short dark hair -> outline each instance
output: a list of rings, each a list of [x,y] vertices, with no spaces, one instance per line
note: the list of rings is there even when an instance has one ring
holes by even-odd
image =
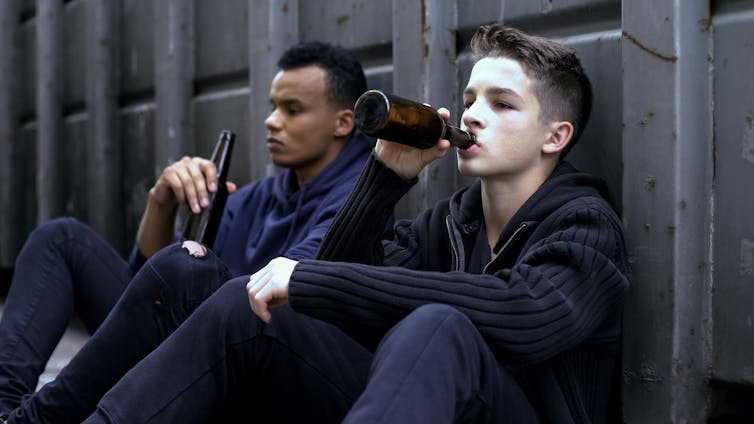
[[[581,135],[590,115],[593,97],[591,84],[577,57],[574,49],[546,38],[530,35],[515,28],[498,24],[488,24],[480,27],[472,37],[471,46],[475,61],[488,57],[503,57],[515,60],[520,63],[524,71],[534,82],[534,92],[541,106],[540,120],[549,121],[570,121],[574,127],[574,134],[571,141],[561,154],[561,158],[573,147]]]
[[[284,71],[309,66],[317,66],[326,71],[327,75],[326,81],[328,98],[332,105],[341,108],[353,109],[355,103],[359,96],[366,91],[367,83],[361,64],[350,50],[323,42],[312,41],[310,42],[302,42],[292,46],[286,50],[277,62],[277,66]]]

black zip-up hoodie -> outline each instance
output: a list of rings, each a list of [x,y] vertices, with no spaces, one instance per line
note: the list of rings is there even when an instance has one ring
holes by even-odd
[[[604,422],[612,375],[619,346],[622,304],[628,281],[627,261],[620,220],[606,199],[605,184],[563,162],[509,221],[494,249],[498,256],[484,267],[481,274],[467,271],[471,252],[483,222],[479,180],[411,220],[396,223],[394,240],[382,242],[380,230],[395,204],[416,181],[406,182],[372,155],[345,206],[341,209],[319,250],[318,260],[303,260],[296,266],[290,282],[290,304],[298,311],[332,323],[373,350],[383,335],[398,321],[419,306],[436,302],[453,306],[468,316],[504,364],[513,370],[541,418],[547,422]]]

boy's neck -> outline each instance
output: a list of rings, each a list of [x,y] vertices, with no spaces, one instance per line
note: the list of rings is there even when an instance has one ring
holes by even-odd
[[[489,244],[492,251],[505,227],[513,216],[550,175],[552,171],[552,167],[543,167],[538,169],[533,169],[525,175],[510,179],[502,178],[494,178],[482,177],[481,182],[481,197],[484,220]]]
[[[313,180],[333,162],[335,161],[348,143],[351,138],[337,139],[333,140],[333,144],[328,152],[321,158],[317,161],[305,166],[291,168],[296,176],[296,181],[298,185],[297,189],[299,189]]]

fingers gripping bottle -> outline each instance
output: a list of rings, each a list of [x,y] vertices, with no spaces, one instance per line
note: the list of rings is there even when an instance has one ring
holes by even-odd
[[[189,213],[182,235],[183,240],[193,240],[201,243],[208,248],[212,248],[227,199],[229,195],[226,184],[229,169],[232,150],[235,139],[235,134],[227,130],[222,130],[210,159],[216,165],[218,183],[216,192],[209,192],[209,206],[203,209],[197,214]]]
[[[452,145],[462,149],[467,149],[474,144],[474,135],[457,127],[446,124],[436,111],[429,106],[377,90],[369,90],[360,96],[354,107],[354,114],[355,126],[366,135],[423,149],[432,148],[439,139],[448,139]]]

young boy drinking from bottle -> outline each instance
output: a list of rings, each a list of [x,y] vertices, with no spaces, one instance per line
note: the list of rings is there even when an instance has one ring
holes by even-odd
[[[589,116],[592,96],[590,84],[572,48],[495,23],[480,27],[470,42],[476,61],[464,92],[462,126],[476,137],[475,146],[456,151],[460,173],[478,180],[414,218],[396,223],[394,238],[383,241],[380,230],[396,202],[408,191],[425,165],[449,153],[449,140],[441,140],[425,151],[380,139],[351,195],[335,219],[315,259],[275,258],[255,274],[229,281],[194,313],[177,331],[106,394],[87,423],[204,422],[233,414],[255,422],[439,423],[450,422],[605,422],[621,330],[622,301],[628,284],[626,254],[620,220],[606,199],[605,183],[575,169],[562,158],[580,137]],[[448,110],[440,109],[441,116],[449,120]]]

